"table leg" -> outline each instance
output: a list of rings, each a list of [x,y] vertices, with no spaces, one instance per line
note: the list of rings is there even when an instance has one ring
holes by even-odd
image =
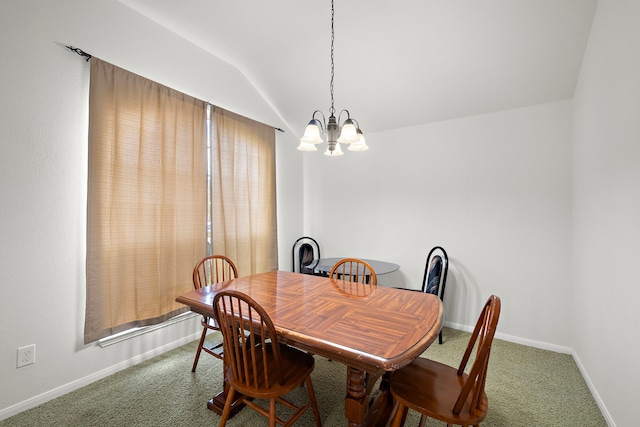
[[[378,389],[371,395],[371,391],[377,380],[384,372],[379,372],[375,374],[371,374],[353,367],[347,367],[347,394],[345,398],[345,413],[349,427],[364,427],[385,426],[392,410],[393,402],[389,390],[389,373],[385,373]]]
[[[390,382],[391,372],[385,372],[382,377],[378,390],[375,391],[370,400],[369,416],[367,421],[367,425],[370,426],[382,427],[387,425],[387,421],[390,420],[393,412],[394,406],[393,398],[390,391]]]
[[[227,380],[227,375],[226,362],[223,365],[223,373],[224,377],[223,382],[223,390],[207,402],[207,408],[222,416],[223,411],[229,391],[230,387]],[[230,413],[229,418],[231,418],[245,406],[244,404],[239,402],[240,398],[245,397],[240,393],[236,392],[234,397],[234,401],[232,404]]]

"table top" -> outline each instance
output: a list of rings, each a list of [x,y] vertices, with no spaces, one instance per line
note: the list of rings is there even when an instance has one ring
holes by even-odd
[[[225,289],[234,289],[249,295],[263,307],[271,318],[281,340],[302,349],[369,372],[392,371],[404,366],[420,355],[436,338],[442,326],[443,308],[440,299],[433,295],[377,286],[372,286],[369,294],[350,295],[341,285],[342,281],[319,276],[280,271],[273,271],[242,277],[188,292],[178,297],[176,301],[189,306],[191,310],[207,316],[213,316],[212,302],[216,292]]]
[[[330,258],[322,258],[314,261],[307,267],[328,274],[337,262],[345,258],[346,257],[332,257]],[[377,275],[390,273],[399,269],[399,265],[394,263],[367,259],[361,259],[368,263],[373,269]]]

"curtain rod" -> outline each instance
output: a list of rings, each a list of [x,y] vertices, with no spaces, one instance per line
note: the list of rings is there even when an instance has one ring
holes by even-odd
[[[67,45],[66,48],[74,52],[83,57],[85,57],[87,62],[93,56],[89,54],[80,49],[70,45]],[[286,132],[282,129],[278,127],[274,127],[275,130],[283,133]],[[271,125],[266,125],[269,126]]]
[[[86,57],[86,61],[90,61],[88,60],[93,56],[89,54],[78,48],[68,45],[65,47],[83,57]]]

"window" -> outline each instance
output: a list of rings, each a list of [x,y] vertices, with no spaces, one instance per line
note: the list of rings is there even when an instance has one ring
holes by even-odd
[[[271,201],[263,196],[266,189],[276,188],[270,177],[275,177],[274,135],[263,141],[253,140],[269,133],[263,129],[257,133],[252,128],[269,127],[223,110],[95,58],[91,58],[87,243],[87,298],[85,320],[85,344],[131,328],[159,323],[187,309],[174,301],[176,296],[192,288],[191,274],[194,264],[207,253],[207,210],[211,212],[213,251],[232,257],[241,271],[253,272],[270,270],[277,267],[275,228],[275,189]],[[210,126],[211,156],[207,156],[207,110],[211,108],[217,112]],[[212,184],[207,192],[207,160],[210,166]]]
[[[213,252],[226,255],[235,262],[240,276],[278,269],[277,249],[275,157],[275,132],[273,128],[212,105],[210,109],[211,123],[211,180],[210,205]]]

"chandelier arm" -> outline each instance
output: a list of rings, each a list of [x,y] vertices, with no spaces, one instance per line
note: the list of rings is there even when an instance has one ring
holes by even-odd
[[[347,118],[345,119],[351,119],[350,114],[350,112],[346,109],[342,109],[344,110],[341,110],[338,116],[338,121],[337,119],[338,124],[342,123],[340,119],[340,118],[343,112],[347,114]]]
[[[327,129],[326,120],[325,116],[324,115],[321,110],[315,110],[312,115],[312,119],[320,123],[321,130],[323,133]],[[322,121],[321,121],[315,118],[317,112],[318,113],[321,115],[322,119]]]

